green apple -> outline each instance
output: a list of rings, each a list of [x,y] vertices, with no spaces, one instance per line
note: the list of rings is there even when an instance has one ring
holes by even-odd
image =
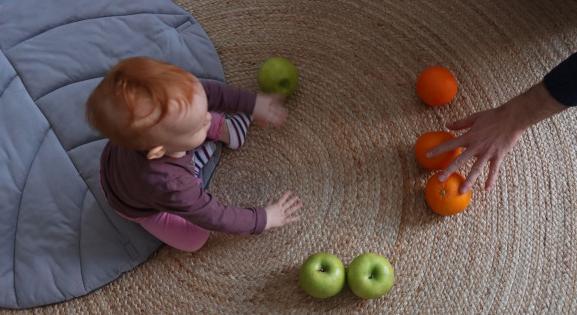
[[[288,60],[281,57],[273,57],[266,60],[260,68],[258,75],[258,82],[261,90],[266,93],[276,93],[288,96],[292,94],[296,88],[298,83],[298,69]]]
[[[386,294],[392,287],[394,283],[394,271],[393,267],[387,259],[380,255],[372,253],[364,253],[353,260],[348,267],[347,274],[348,285],[355,295],[364,299],[372,299],[380,297]]]
[[[341,260],[334,255],[321,252],[310,256],[303,264],[299,272],[299,285],[303,290],[313,297],[322,299],[331,297],[339,293],[343,288],[345,284],[345,268]]]

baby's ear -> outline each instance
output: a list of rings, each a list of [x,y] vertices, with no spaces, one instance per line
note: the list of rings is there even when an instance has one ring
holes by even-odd
[[[161,158],[166,154],[166,150],[165,150],[164,146],[157,146],[148,151],[147,155],[147,159],[151,160]]]

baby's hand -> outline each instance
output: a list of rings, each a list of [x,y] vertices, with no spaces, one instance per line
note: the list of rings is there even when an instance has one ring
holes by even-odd
[[[291,192],[287,192],[275,203],[269,202],[265,209],[267,216],[267,221],[265,229],[266,230],[273,228],[282,226],[286,224],[294,222],[301,218],[295,213],[304,206],[303,205],[299,197],[295,195]]]
[[[286,121],[288,114],[288,110],[284,106],[285,97],[279,94],[257,94],[255,106],[252,117],[257,125],[264,127],[271,125],[275,127],[280,127]]]

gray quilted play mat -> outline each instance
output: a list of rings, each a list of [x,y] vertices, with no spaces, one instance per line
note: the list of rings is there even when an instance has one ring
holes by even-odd
[[[105,140],[89,128],[84,118],[84,103],[90,92],[109,68],[121,59],[132,56],[148,56],[173,63],[203,78],[223,80],[223,71],[215,49],[204,31],[194,18],[168,0],[55,0],[49,1],[5,0],[0,2],[0,217],[0,308],[25,308],[58,302],[86,294],[106,284],[147,259],[160,246],[159,242],[139,227],[120,218],[107,206],[98,184],[98,162]]]

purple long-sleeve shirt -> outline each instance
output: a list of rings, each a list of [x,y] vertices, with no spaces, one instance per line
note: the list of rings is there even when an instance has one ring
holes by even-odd
[[[223,205],[209,193],[203,189],[202,181],[194,175],[193,154],[191,150],[180,158],[165,157],[148,161],[145,153],[120,147],[109,142],[101,155],[101,185],[109,203],[115,210],[128,217],[134,218],[148,216],[162,211],[176,214],[205,229],[236,234],[260,234],[266,226],[266,211],[262,208],[242,208]],[[208,100],[208,111],[236,113],[241,112],[252,114],[255,104],[256,94],[238,89],[213,81],[202,81]]]

